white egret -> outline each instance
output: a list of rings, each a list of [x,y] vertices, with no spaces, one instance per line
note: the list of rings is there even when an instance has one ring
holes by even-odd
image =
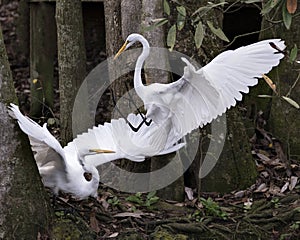
[[[284,56],[282,52],[285,48],[284,42],[279,39],[271,39],[262,41],[233,50],[229,50],[220,54],[208,64],[198,70],[185,58],[181,59],[186,63],[183,76],[178,80],[172,83],[167,84],[155,83],[148,85],[142,84],[141,72],[144,62],[150,52],[150,47],[148,42],[142,35],[134,33],[129,35],[124,44],[115,56],[116,59],[120,54],[131,46],[136,42],[141,42],[143,49],[141,54],[137,60],[134,75],[134,87],[138,95],[143,101],[147,112],[145,117],[151,119],[157,124],[168,121],[172,121],[171,130],[180,138],[199,126],[201,127],[221,115],[228,109],[233,106],[242,99],[242,93],[248,93],[249,87],[257,84],[259,78],[264,74],[268,73],[273,67],[278,65],[280,61]]]
[[[177,150],[185,144],[177,144],[165,143],[166,136],[163,136],[163,131],[154,124],[150,128],[143,127],[140,134],[133,132],[123,119],[113,120],[109,123],[95,127],[80,135],[63,148],[55,138],[48,130],[45,123],[42,127],[29,118],[24,116],[16,105],[10,104],[11,115],[17,120],[22,131],[28,135],[37,165],[44,184],[47,187],[51,188],[56,195],[60,190],[71,194],[75,197],[81,199],[89,197],[87,196],[97,197],[97,191],[99,183],[99,174],[96,167],[107,162],[122,158],[126,158],[133,161],[143,161],[145,157],[157,154],[166,154]],[[141,116],[130,114],[127,119],[134,123],[142,120]],[[108,149],[101,151],[100,147]]]

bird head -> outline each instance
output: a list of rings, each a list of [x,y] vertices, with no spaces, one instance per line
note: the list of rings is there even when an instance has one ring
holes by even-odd
[[[135,33],[131,34],[127,37],[127,38],[125,42],[122,47],[121,47],[117,53],[114,58],[115,59],[123,52],[129,48],[135,43],[137,42],[141,42],[143,44],[146,40],[142,35]]]

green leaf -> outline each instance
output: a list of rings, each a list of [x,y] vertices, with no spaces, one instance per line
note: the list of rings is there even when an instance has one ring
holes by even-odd
[[[186,9],[182,6],[178,7],[177,8],[178,13],[177,18],[177,27],[179,31],[182,30],[185,24],[186,13]]]
[[[294,62],[296,60],[298,53],[298,49],[296,44],[294,44],[294,46],[291,51],[289,58],[290,63],[291,62]]]
[[[143,31],[151,31],[156,28],[165,24],[169,21],[167,20],[169,19],[163,18],[159,19],[156,19],[152,21],[155,23],[149,26],[145,26],[143,29]]]
[[[170,8],[169,4],[167,0],[164,0],[163,7],[164,5],[164,12],[168,15],[170,15]]]
[[[167,37],[167,46],[170,47],[170,51],[172,51],[174,47],[176,40],[176,25],[174,25],[169,29]]]
[[[156,191],[151,191],[153,192],[149,192],[147,195],[147,199],[149,199],[155,196],[156,195]]]
[[[298,109],[300,108],[299,104],[290,98],[288,97],[282,96],[282,98],[294,107]]]
[[[186,10],[184,6],[177,6],[176,8],[179,14],[185,17],[186,15]]]
[[[132,203],[142,204],[143,203],[142,199],[138,196],[134,195],[132,195],[128,197],[127,196],[126,201],[134,202]]]
[[[290,28],[292,21],[292,15],[287,11],[286,6],[284,3],[282,6],[282,15],[284,24],[287,29],[291,29]]]
[[[194,37],[195,44],[197,49],[200,48],[200,47],[202,44],[204,37],[204,30],[203,25],[201,21],[199,21],[198,25],[197,25]]]
[[[215,28],[213,25],[211,21],[207,21],[207,24],[211,31],[219,38],[224,41],[229,42],[230,42],[229,40],[224,33],[221,28]]]
[[[203,15],[205,14],[210,10],[216,7],[226,5],[224,4],[228,4],[228,3],[224,1],[224,2],[217,3],[215,4],[210,2],[205,6],[199,8],[191,15],[192,17],[197,14],[200,13],[198,14]]]
[[[145,206],[149,207],[155,203],[157,203],[159,201],[159,197],[155,196],[156,197],[153,197],[149,199],[148,198],[145,204]]]
[[[261,14],[264,15],[270,12],[278,3],[279,2],[281,1],[279,0],[269,0],[263,7],[261,11]]]

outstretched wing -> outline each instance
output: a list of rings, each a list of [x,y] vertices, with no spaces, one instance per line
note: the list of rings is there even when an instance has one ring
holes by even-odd
[[[184,74],[182,78],[172,84],[164,91],[172,92],[174,96],[173,100],[169,107],[172,112],[172,118],[173,128],[179,138],[183,136],[199,126],[201,127],[210,122],[218,116],[222,114],[228,109],[236,104],[236,102],[242,99],[242,93],[248,93],[249,87],[257,84],[259,78],[270,71],[272,67],[277,66],[284,55],[272,47],[270,43],[274,44],[280,49],[285,50],[285,43],[279,39],[272,39],[266,40],[233,50],[223,52],[205,66],[198,70],[186,59],[182,59],[187,65],[184,70]],[[163,121],[163,119],[154,119],[156,122]]]
[[[156,155],[165,154],[175,151],[181,148],[185,144],[176,144],[175,139],[173,144],[165,142],[174,140],[167,136],[168,129],[163,129],[163,125],[158,128],[153,122],[150,126],[143,125],[138,132],[134,132],[129,126],[123,118],[118,119],[112,119],[110,123],[106,123],[88,130],[88,132],[77,136],[71,143],[76,145],[77,152],[83,157],[85,161],[92,165],[97,166],[118,159],[125,158],[137,162],[144,161],[145,157]],[[139,124],[142,120],[141,115],[129,114],[127,118],[134,126]],[[89,153],[90,149],[101,149],[114,151],[114,153],[103,153],[99,154]]]
[[[65,154],[59,142],[55,138],[48,130],[45,123],[42,127],[35,122],[29,118],[24,116],[20,111],[17,105],[11,103],[9,108],[11,111],[11,115],[17,120],[20,127],[22,131],[28,135],[34,156],[40,171],[44,168],[47,169],[54,167],[58,170],[65,171],[65,164],[64,160],[65,158]]]

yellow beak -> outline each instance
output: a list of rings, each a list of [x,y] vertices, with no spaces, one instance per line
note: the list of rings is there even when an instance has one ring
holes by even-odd
[[[115,56],[114,57],[114,61],[117,57],[118,59],[118,57],[121,53],[125,51],[126,46],[127,46],[128,43],[127,40],[119,50]]]
[[[89,152],[93,152],[98,154],[103,153],[114,153],[116,152],[111,150],[97,149],[89,149]]]

